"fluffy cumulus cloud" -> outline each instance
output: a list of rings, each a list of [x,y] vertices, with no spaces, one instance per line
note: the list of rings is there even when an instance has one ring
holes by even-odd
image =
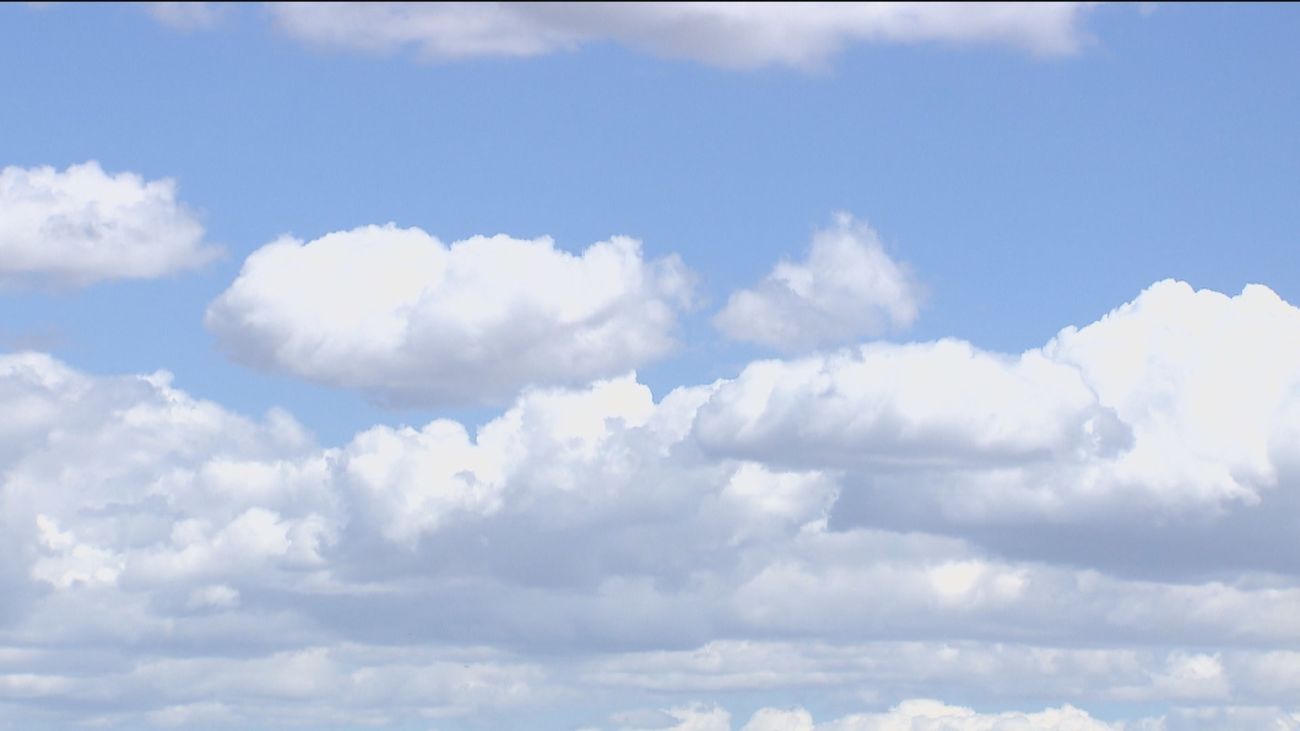
[[[501,400],[526,385],[572,383],[614,375],[670,352],[677,313],[690,303],[690,274],[676,256],[648,262],[636,240],[620,237],[595,244],[575,255],[556,248],[550,239],[520,240],[504,236],[476,237],[447,245],[418,229],[401,229],[389,224],[333,233],[307,243],[286,236],[249,255],[237,280],[208,308],[207,323],[226,350],[245,363],[286,372],[322,383],[361,389],[388,403],[441,404]]]
[[[992,731],[1295,728],[1300,679],[1300,567],[1292,552],[1300,468],[1293,453],[1300,421],[1300,311],[1259,285],[1230,296],[1163,281],[1087,327],[1065,329],[1042,347],[1020,354],[991,353],[962,342],[883,344],[748,365],[732,378],[676,389],[657,398],[630,373],[521,392],[498,416],[475,428],[446,418],[411,427],[376,425],[337,445],[320,445],[287,413],[250,418],[183,392],[166,373],[98,377],[36,352],[0,356],[0,713],[14,728],[115,727],[477,727]],[[505,245],[564,270],[607,256],[612,289],[655,280],[629,242],[568,256],[541,242],[484,239],[446,248],[418,231],[369,229],[340,235],[343,253],[287,240],[251,259],[243,281],[266,286],[284,268],[396,278],[338,337],[326,331],[288,347],[355,348],[357,334],[401,344],[408,331],[387,320],[477,297],[475,266],[453,262],[461,245],[471,261]],[[358,237],[402,248],[429,263],[419,271],[348,253]],[[287,295],[274,317],[303,324],[312,308]],[[1112,719],[1114,709],[1142,708],[1151,718]],[[425,292],[430,275],[454,280],[447,291]],[[473,323],[494,333],[499,312]]]
[[[169,179],[148,181],[132,173],[108,174],[94,161],[60,170],[49,167],[26,168],[11,166],[0,169],[0,283],[33,280],[83,286],[100,280],[153,278],[200,266],[213,259],[220,252],[202,241],[203,229],[193,213],[176,199],[177,184]]]
[[[792,360],[757,362],[721,387],[699,415],[695,428],[702,443],[718,454],[759,457],[788,468],[836,467],[857,478],[856,500],[871,502],[871,512],[908,512],[918,520],[967,522],[1044,520],[1060,524],[1137,520],[1173,513],[1210,516],[1267,499],[1288,501],[1297,466],[1292,450],[1300,381],[1300,312],[1264,286],[1250,286],[1235,298],[1166,280],[1086,328],[1067,328],[1045,346],[1014,356],[985,352],[959,341],[899,345],[879,344]]]
[[[371,51],[384,51],[410,47],[426,58],[459,58],[481,56],[532,56],[575,49],[590,42],[613,41],[660,56],[691,59],[728,68],[748,68],[772,65],[815,67],[854,43],[910,43],[997,44],[1018,47],[1043,56],[1077,52],[1087,37],[1081,23],[1090,3],[1050,3],[1034,5],[1007,3],[671,3],[649,4],[589,3],[486,3],[471,5],[451,3],[404,4],[396,3],[278,3],[270,6],[279,27],[289,35],[318,44]]]
[[[865,224],[855,221],[847,214],[838,214],[834,227],[816,232],[804,262],[782,262],[758,285],[732,293],[724,308],[714,318],[715,327],[730,338],[788,350],[843,343],[910,325],[917,316],[920,296],[919,288],[905,266],[888,256],[875,232]]]

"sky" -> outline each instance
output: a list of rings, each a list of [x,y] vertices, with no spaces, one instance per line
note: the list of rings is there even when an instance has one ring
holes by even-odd
[[[276,728],[457,730],[908,731],[1300,729],[1300,346],[1300,277],[1292,251],[1300,221],[1300,6],[1059,3],[1051,4],[34,4],[0,5],[0,729]]]

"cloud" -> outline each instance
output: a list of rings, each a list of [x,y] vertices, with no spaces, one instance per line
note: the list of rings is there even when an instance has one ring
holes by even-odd
[[[1100,404],[1077,370],[1032,351],[1016,358],[982,351],[960,340],[902,345],[878,344],[786,361],[762,361],[748,365],[737,379],[724,383],[701,411],[695,427],[702,443],[727,454],[763,456],[766,460],[840,468],[856,465],[975,466],[1018,465],[1055,457],[1068,459],[1077,453],[1116,453],[1131,439],[1124,422]]]
[[[548,708],[574,708],[615,728],[729,728],[740,723],[725,704],[760,696],[770,707],[749,718],[750,728],[1120,729],[1087,713],[1118,706],[1160,708],[1166,728],[1252,727],[1289,719],[1300,684],[1300,639],[1300,566],[1284,547],[1294,533],[1300,312],[1261,286],[1232,297],[1163,281],[1089,326],[1065,329],[1042,348],[1010,356],[956,341],[872,346],[749,365],[733,378],[675,389],[657,399],[628,372],[581,385],[528,388],[478,428],[445,418],[416,427],[376,425],[337,445],[320,445],[287,413],[247,417],[179,390],[166,373],[97,377],[36,352],[0,356],[0,700],[16,725],[58,728],[82,725],[384,726],[470,717],[494,727],[573,727],[539,720]],[[375,229],[405,237],[430,258],[453,256],[420,232]],[[857,697],[873,712],[826,720],[815,713]],[[916,698],[980,699],[981,711]],[[365,256],[335,264],[364,274]],[[382,326],[353,326],[382,338]]]
[[[1124,724],[1110,724],[1094,718],[1087,713],[1069,705],[1027,713],[1023,712],[981,713],[969,708],[951,705],[936,700],[915,698],[904,701],[884,713],[854,714],[823,723],[814,723],[812,715],[801,707],[787,708],[765,707],[756,711],[739,731],[1121,731],[1125,729],[1157,731],[1163,728],[1156,719],[1141,721],[1131,727]],[[689,719],[671,729],[702,729],[726,731],[732,728],[728,714],[721,708],[712,708],[707,723],[696,720],[705,717],[702,705],[676,708],[667,712],[675,718]]]
[[[1273,706],[1194,706],[1177,708],[1164,717],[1161,724],[1152,731],[1253,731],[1257,729],[1267,729],[1279,731],[1300,731],[1300,713]]]
[[[669,709],[668,713],[677,722],[667,728],[671,731],[727,731],[731,728],[730,715],[726,710],[716,706],[710,707],[700,704]]]
[[[537,392],[526,395],[511,410],[482,427],[473,438],[459,422],[438,419],[420,430],[376,427],[358,435],[339,453],[336,463],[344,477],[365,501],[358,509],[371,516],[389,539],[409,544],[452,521],[491,516],[506,508],[512,495],[535,469],[542,484],[537,488],[570,486],[577,490],[601,460],[600,450],[611,449],[611,422],[627,427],[643,427],[656,409],[647,388],[627,377],[594,384],[580,392]],[[585,500],[592,501],[596,495],[584,495]]]
[[[577,256],[558,249],[549,238],[523,240],[502,236],[473,238],[446,245],[418,229],[400,229],[390,224],[334,233],[307,243],[286,236],[250,254],[235,282],[209,306],[206,322],[223,347],[239,361],[332,385],[358,388],[388,403],[430,405],[502,400],[528,385],[570,384],[614,375],[665,355],[673,348],[677,312],[690,304],[690,273],[676,257],[646,262],[638,241],[621,236],[591,246]]]
[[[948,705],[938,701],[914,699],[902,703],[884,714],[864,714],[850,716],[816,727],[817,731],[892,731],[896,729],[923,729],[937,731],[1116,731],[1116,727],[1093,718],[1087,713],[1068,705],[1035,713],[1010,712],[994,714],[983,714],[967,708]]]
[[[230,8],[219,3],[205,2],[149,2],[145,6],[149,13],[160,22],[179,30],[209,29],[215,27]]]
[[[1235,298],[1165,280],[1087,328],[1067,328],[1045,346],[1015,356],[987,352],[957,340],[900,345],[875,344],[791,360],[752,363],[735,379],[722,384],[698,414],[694,429],[702,444],[717,454],[758,459],[789,469],[840,469],[862,485],[855,495],[864,511],[907,511],[953,522],[1108,523],[1111,530],[1128,523],[1137,531],[1151,515],[1216,514],[1232,505],[1252,506],[1276,489],[1275,500],[1292,499],[1297,464],[1288,447],[1297,426],[1296,396],[1300,387],[1300,312],[1266,287],[1251,285]]]
[[[219,249],[202,243],[203,230],[193,213],[176,200],[176,183],[169,179],[146,181],[134,173],[108,174],[94,161],[57,170],[51,167],[24,168],[11,166],[0,169],[0,285],[7,281],[50,281],[66,285],[84,285],[104,280],[154,278],[203,265],[219,255]]]
[[[6,506],[6,532],[28,546],[12,554],[30,562],[29,576],[37,584],[63,589],[129,586],[156,587],[193,581],[211,583],[228,576],[312,568],[339,515],[329,494],[319,489],[324,465],[319,456],[303,452],[310,443],[301,427],[284,413],[272,412],[263,423],[254,422],[169,387],[170,375],[98,379],[81,374],[44,355],[20,354],[0,358],[0,403],[16,417],[4,439],[13,448],[0,454],[4,474],[0,505]],[[230,603],[238,594],[228,589],[204,589],[209,603]],[[117,533],[129,525],[129,539]]]
[[[757,286],[735,292],[712,322],[728,338],[752,342],[787,351],[848,342],[910,325],[918,314],[920,296],[918,287],[905,266],[893,260],[884,250],[875,232],[863,223],[856,222],[847,214],[838,214],[833,227],[815,232],[806,261],[798,263],[782,262]]]
[[[276,3],[269,6],[278,26],[287,34],[315,44],[374,52],[413,48],[425,59],[494,56],[524,57],[571,50],[587,45],[611,40],[658,56],[689,59],[731,69],[779,65],[808,68],[821,66],[844,49],[856,43],[931,43],[1008,45],[1042,55],[1074,54],[1088,40],[1081,21],[1090,3],[1055,3],[1036,5],[1005,3],[832,3],[790,4],[679,3],[645,4],[487,3],[474,5],[444,4]]]
[[[764,708],[757,710],[740,731],[814,731],[814,725],[812,717],[807,711],[801,708],[782,709],[778,708]]]

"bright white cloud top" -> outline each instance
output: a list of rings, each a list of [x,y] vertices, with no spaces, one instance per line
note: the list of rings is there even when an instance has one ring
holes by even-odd
[[[207,325],[238,360],[328,384],[361,389],[386,402],[408,404],[459,404],[506,399],[528,385],[572,384],[623,372],[667,354],[673,347],[677,314],[691,303],[691,274],[676,257],[647,261],[638,241],[621,236],[595,244],[576,255],[557,249],[549,238],[522,240],[504,236],[476,237],[447,245],[418,229],[402,229],[390,224],[334,233],[306,243],[286,236],[250,254],[235,282],[208,308]]]
[[[735,728],[719,697],[800,687],[904,701],[922,687],[976,694],[1011,711],[986,713],[915,699],[887,711],[816,720],[805,710],[775,707],[757,712],[744,728],[951,729],[1287,728],[1300,674],[1300,635],[1300,560],[1274,548],[1292,537],[1300,480],[1300,311],[1260,285],[1232,297],[1162,281],[1100,320],[1015,357],[956,341],[868,346],[803,358],[754,362],[732,379],[675,389],[657,401],[631,375],[521,394],[504,413],[476,430],[443,418],[418,428],[371,427],[339,447],[321,447],[286,413],[251,420],[173,388],[168,376],[92,377],[41,354],[0,358],[0,406],[7,415],[0,452],[0,586],[6,599],[0,645],[0,693],[57,713],[64,703],[101,704],[104,723],[249,724],[272,713],[279,723],[396,723],[419,716],[483,716],[580,695],[612,704],[634,692],[687,696],[706,703],[615,714],[603,728]],[[242,276],[272,276],[280,265],[331,277],[321,261],[299,259],[323,243],[323,262],[340,270],[408,273],[413,292],[459,254],[417,231],[379,228],[334,235],[308,245],[284,240],[257,253]],[[1135,725],[1109,724],[1060,700],[1212,706]],[[551,266],[580,266],[544,242],[478,239],[459,246],[498,265],[491,241]],[[348,255],[360,238],[428,259],[423,270]],[[343,332],[387,337],[393,303],[383,302]],[[645,274],[632,242],[585,254]],[[92,677],[66,642],[102,648]],[[1116,564],[1097,544],[1151,559]],[[1072,535],[1091,549],[1065,556]],[[1175,563],[1159,557],[1198,543]],[[534,649],[564,645],[563,659]],[[1251,578],[1226,582],[1223,568]],[[404,297],[400,279],[386,293]]]
[[[278,3],[270,5],[280,28],[290,35],[322,45],[370,51],[386,51],[411,47],[427,59],[487,56],[532,56],[575,49],[585,44],[611,40],[661,56],[691,59],[723,67],[750,68],[771,65],[817,67],[852,43],[942,43],[1007,45],[1046,55],[1075,53],[1087,39],[1080,23],[1090,3],[714,3],[479,3]]]
[[[133,173],[108,174],[94,161],[58,170],[48,166],[29,168],[11,166],[0,169],[0,280],[45,280],[67,285],[85,285],[104,280],[154,278],[198,267],[214,259],[220,250],[203,243],[203,228],[193,213],[176,199],[177,184],[169,179],[148,181]]]
[[[728,337],[790,351],[826,345],[842,344],[910,325],[917,318],[920,296],[919,287],[905,266],[888,255],[874,230],[844,213],[838,214],[833,227],[815,232],[804,262],[780,262],[766,278],[753,287],[734,292],[714,319],[715,326]]]

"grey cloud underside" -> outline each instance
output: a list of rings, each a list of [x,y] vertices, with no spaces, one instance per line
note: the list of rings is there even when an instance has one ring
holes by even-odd
[[[284,412],[251,420],[174,388],[167,375],[91,377],[40,353],[0,357],[0,550],[0,703],[14,723],[58,728],[89,719],[117,727],[397,723],[432,717],[492,719],[507,727],[551,707],[590,709],[590,727],[748,728],[809,722],[819,729],[882,729],[941,718],[954,729],[1120,728],[1087,711],[1117,705],[1160,709],[1163,720],[1123,728],[1289,728],[1300,682],[1300,567],[1293,558],[1300,416],[1300,312],[1261,286],[1231,297],[1162,281],[1100,320],[1020,355],[989,353],[961,341],[865,346],[749,365],[733,378],[675,390],[657,401],[630,375],[567,389],[532,389],[477,431],[444,419],[416,428],[372,427],[341,446],[323,447]],[[815,719],[785,707],[797,698],[853,698],[865,715]],[[759,692],[774,707],[751,718],[731,717],[725,708]],[[1006,715],[903,700],[924,696],[973,699]]]

